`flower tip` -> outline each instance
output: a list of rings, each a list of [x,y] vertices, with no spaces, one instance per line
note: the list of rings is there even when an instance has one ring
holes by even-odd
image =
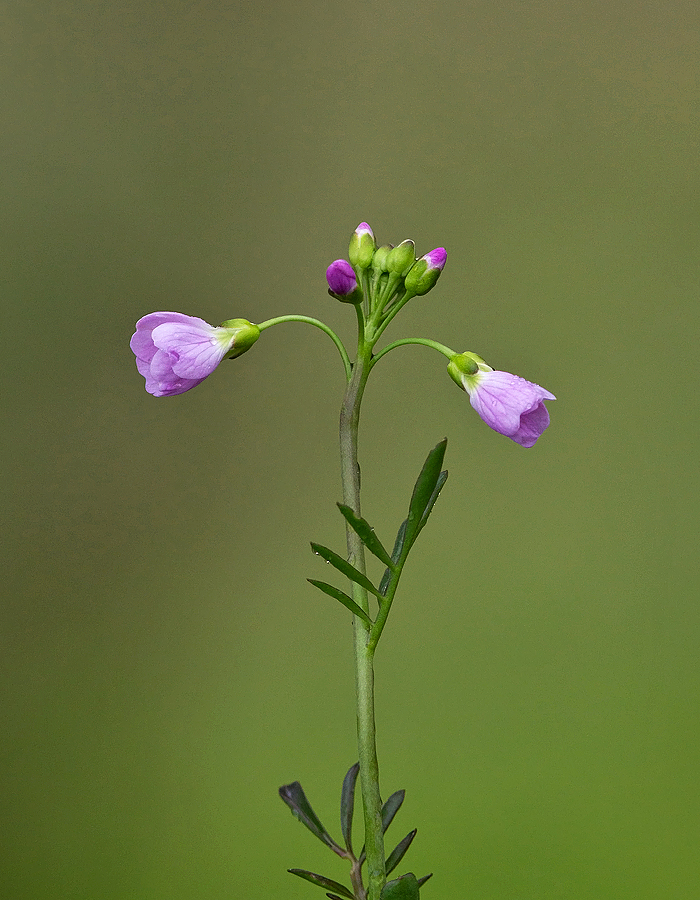
[[[326,272],[326,276],[329,287],[332,292],[343,295],[350,293],[356,288],[357,282],[354,270],[348,261],[344,259],[337,259],[329,265]]]
[[[372,230],[369,224],[365,222],[361,222],[354,231],[359,236],[366,234],[370,235],[374,240],[374,235]]]
[[[424,257],[428,263],[428,267],[434,269],[438,269],[442,271],[446,263],[447,255],[445,248],[439,247],[431,251]]]

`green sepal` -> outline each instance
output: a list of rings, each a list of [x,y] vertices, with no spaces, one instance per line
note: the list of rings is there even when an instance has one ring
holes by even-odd
[[[299,782],[297,781],[279,788],[280,797],[290,808],[294,816],[303,824],[318,838],[337,853],[343,856],[343,851],[330,836],[313,810]]]
[[[429,879],[433,877],[433,873],[431,873],[427,875],[422,877],[423,878],[418,879],[418,883],[419,887],[422,887],[424,883],[426,883]]]
[[[385,867],[386,874],[389,875],[398,865],[409,848],[418,830],[414,829],[400,842],[388,856],[386,860]]]
[[[341,896],[350,900],[354,900],[354,894],[349,891],[345,886],[333,880],[309,871],[298,869],[289,869],[287,871],[323,888],[337,891]]]
[[[367,549],[388,567],[393,568],[394,564],[391,558],[378,538],[374,530],[364,518],[356,516],[352,509],[348,506],[339,502],[337,505],[340,511],[348,523],[358,535]]]
[[[428,455],[415,485],[410,503],[406,529],[406,542],[408,546],[406,552],[414,542],[428,517],[447,476],[446,472],[441,472],[441,468],[444,458],[447,442],[446,438],[434,447]]]
[[[388,882],[381,891],[380,900],[419,900],[419,887],[417,879],[413,873],[408,873],[399,878]]]
[[[312,579],[306,579],[312,584],[328,595],[337,600],[355,615],[365,621],[370,628],[374,624],[366,612],[359,607],[347,594],[335,587],[326,583]]]
[[[340,811],[341,829],[347,850],[352,854],[352,826],[356,783],[360,767],[358,762],[351,767],[346,774],[342,786]]]
[[[367,577],[353,566],[345,559],[337,554],[333,551],[319,544],[311,542],[311,547],[314,553],[320,556],[348,578],[379,598],[381,596],[378,590]]]

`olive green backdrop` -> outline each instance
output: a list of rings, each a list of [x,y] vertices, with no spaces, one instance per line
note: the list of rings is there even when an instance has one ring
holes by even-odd
[[[355,316],[326,295],[324,272],[363,219],[383,242],[414,238],[419,254],[444,244],[450,257],[437,289],[404,310],[386,337],[430,336],[541,384],[556,394],[550,431],[528,452],[486,428],[445,373],[445,359],[420,346],[393,353],[375,371],[368,388],[361,438],[365,514],[390,543],[427,450],[447,434],[450,481],[412,556],[378,659],[379,747],[384,794],[406,787],[408,798],[389,836],[420,830],[402,869],[437,873],[423,891],[428,900],[686,900],[699,896],[697,462],[699,16],[696,3],[475,0],[338,3],[13,1],[1,10],[2,90],[3,519],[2,896],[8,900],[312,900],[323,892],[285,873],[293,865],[344,878],[344,866],[292,818],[277,796],[277,786],[299,778],[322,819],[336,835],[340,781],[355,759],[349,615],[304,580],[328,575],[307,541],[343,545],[336,429],[344,378],[336,350],[321,332],[295,323],[266,331],[254,349],[181,398],[147,396],[127,344],[137,318],[170,308],[217,322],[241,315],[255,321],[290,312],[321,317],[351,341]]]

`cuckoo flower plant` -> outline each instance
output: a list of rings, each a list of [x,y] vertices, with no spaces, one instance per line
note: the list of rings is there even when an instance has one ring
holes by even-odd
[[[341,338],[319,319],[297,314],[282,315],[256,325],[245,319],[229,319],[216,328],[201,319],[175,312],[153,312],[139,320],[130,344],[148,392],[159,398],[184,393],[211,376],[225,357],[234,358],[248,350],[268,327],[291,322],[310,324],[328,334],[340,354],[346,383],[340,413],[340,444],[342,503],[337,504],[346,526],[346,549],[340,553],[314,542],[311,549],[344,578],[343,589],[326,581],[308,579],[314,587],[340,604],[352,616],[358,761],[346,773],[341,790],[341,844],[331,837],[312,808],[297,780],[280,788],[280,795],[298,819],[325,845],[349,864],[349,886],[311,871],[293,868],[288,871],[325,890],[328,897],[350,900],[417,900],[429,874],[418,879],[411,871],[389,880],[415,837],[415,829],[386,854],[383,835],[403,802],[404,791],[397,791],[382,802],[375,734],[374,689],[374,660],[410,550],[431,513],[448,474],[442,470],[446,438],[430,451],[414,486],[406,516],[392,542],[385,544],[361,513],[358,444],[360,409],[368,379],[375,366],[393,350],[412,344],[423,345],[447,357],[449,375],[470,397],[471,404],[488,426],[524,447],[532,447],[550,423],[544,401],[556,399],[550,392],[513,374],[494,370],[474,353],[459,353],[428,337],[404,337],[380,347],[379,342],[389,325],[408,302],[423,303],[422,297],[433,289],[446,264],[447,254],[441,246],[416,259],[413,240],[377,246],[372,228],[363,221],[353,233],[348,248],[348,259],[335,259],[325,273],[331,297],[353,306],[357,322],[357,347],[352,360]],[[352,842],[355,790],[358,780],[363,800],[364,846],[358,855]],[[369,553],[382,563],[385,572],[378,583],[370,578],[364,562]],[[475,451],[470,445],[470,466]]]

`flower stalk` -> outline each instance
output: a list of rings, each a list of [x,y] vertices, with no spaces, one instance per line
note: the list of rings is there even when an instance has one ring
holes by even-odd
[[[368,900],[378,900],[386,880],[384,843],[382,825],[382,803],[380,794],[374,707],[374,647],[369,645],[370,627],[358,616],[353,617],[353,626],[358,748],[361,792],[363,801],[368,885],[367,892]],[[344,396],[340,417],[340,448],[343,501],[357,516],[361,517],[360,494],[360,473],[358,459],[358,439],[360,406],[371,364],[371,344],[365,340],[363,316],[358,308],[359,337],[357,358]],[[348,559],[362,575],[366,573],[364,546],[358,534],[346,523]],[[369,615],[369,599],[367,590],[357,583],[353,583],[353,600]]]

